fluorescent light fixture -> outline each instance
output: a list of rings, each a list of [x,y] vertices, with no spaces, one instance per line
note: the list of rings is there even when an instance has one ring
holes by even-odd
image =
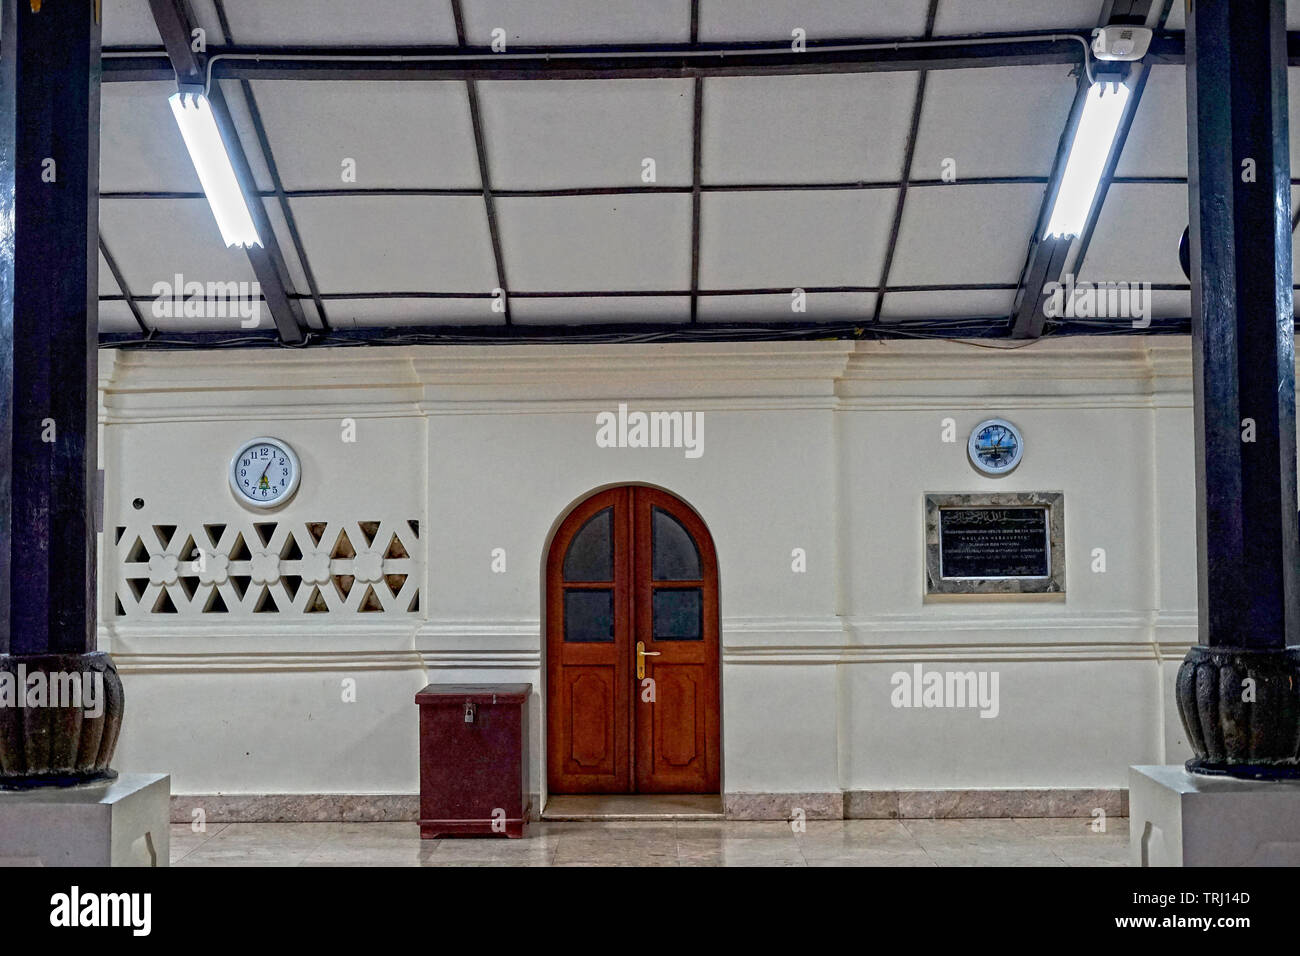
[[[262,245],[207,98],[202,94],[178,92],[170,97],[170,105],[200,181],[227,247]]]
[[[1061,236],[1077,236],[1081,233],[1099,186],[1105,164],[1114,144],[1116,134],[1130,94],[1129,88],[1122,83],[1096,82],[1087,89],[1085,101],[1044,237]]]

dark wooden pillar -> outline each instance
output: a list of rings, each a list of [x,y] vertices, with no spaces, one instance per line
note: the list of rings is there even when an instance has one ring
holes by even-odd
[[[1279,0],[1195,0],[1189,4],[1187,38],[1190,228],[1197,496],[1199,643],[1188,655],[1177,678],[1180,713],[1196,754],[1188,769],[1245,776],[1293,776],[1300,742],[1300,670],[1294,645],[1300,641],[1300,588],[1298,556],[1294,341],[1285,4]]]
[[[0,22],[0,681],[8,676],[9,697],[0,683],[0,786],[77,782],[106,774],[121,715],[121,687],[108,656],[96,653],[95,509],[97,462],[96,424],[100,29],[98,0],[7,0]],[[64,706],[72,696],[26,695],[37,672],[70,678],[111,698],[100,718],[86,716],[94,707]]]

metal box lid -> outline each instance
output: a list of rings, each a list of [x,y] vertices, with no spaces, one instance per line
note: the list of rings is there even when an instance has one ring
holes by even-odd
[[[521,703],[526,701],[531,693],[532,685],[527,683],[503,683],[499,684],[429,684],[415,695],[415,702],[420,705],[459,704],[469,702],[480,704],[507,703]]]

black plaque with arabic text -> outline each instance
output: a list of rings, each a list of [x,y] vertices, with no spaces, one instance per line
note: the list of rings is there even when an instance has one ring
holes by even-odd
[[[1048,529],[1048,509],[1039,507],[940,508],[939,546],[942,578],[994,578],[1047,577],[1050,573],[1050,543]]]

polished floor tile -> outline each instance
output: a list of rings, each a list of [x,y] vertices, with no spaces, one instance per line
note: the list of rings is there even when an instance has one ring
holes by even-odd
[[[910,820],[841,820],[808,822],[693,820],[544,821],[531,824],[524,839],[498,837],[421,840],[415,823],[242,823],[213,825],[198,833],[184,823],[171,827],[171,862],[178,866],[360,866],[483,867],[609,866],[628,867],[693,866],[823,867],[1008,866],[1127,866],[1128,819],[1108,819],[1105,831],[1095,831],[1087,818],[1064,819]]]

